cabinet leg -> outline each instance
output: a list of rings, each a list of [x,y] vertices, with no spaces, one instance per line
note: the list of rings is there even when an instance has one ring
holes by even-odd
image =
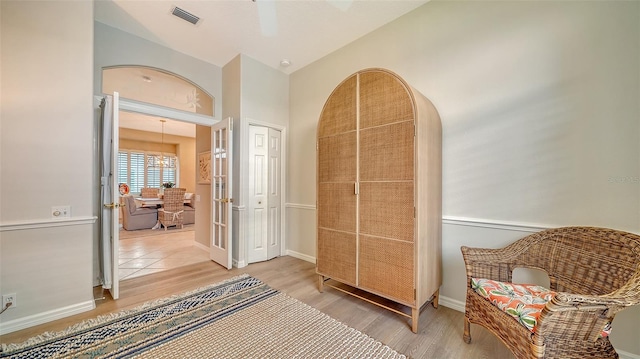
[[[433,307],[437,309],[439,304],[439,288],[434,294],[434,296],[432,302],[431,302]]]
[[[321,294],[323,292],[324,282],[324,276],[320,275],[318,275],[318,289]]]
[[[420,311],[420,309],[418,308],[412,308],[412,313],[411,317],[412,321],[412,331],[413,333],[417,333],[418,331],[418,322]]]

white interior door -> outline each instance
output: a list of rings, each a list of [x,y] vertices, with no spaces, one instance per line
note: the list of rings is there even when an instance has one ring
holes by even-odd
[[[280,255],[281,251],[281,204],[281,180],[280,176],[281,172],[281,132],[269,127],[269,166],[268,175],[269,179],[268,184],[268,218],[269,222],[268,229],[267,260],[274,258]]]
[[[281,159],[280,154],[281,143],[280,138],[280,131],[262,126],[250,125],[249,130],[249,197],[247,203],[247,218],[246,237],[248,248],[248,262],[250,263],[272,259],[280,254],[280,221],[281,217],[280,174]]]
[[[248,262],[250,263],[267,260],[268,216],[267,204],[268,206],[268,127],[249,125],[249,197],[247,203],[247,216],[246,237],[248,252]]]
[[[119,299],[119,275],[118,271],[119,257],[119,193],[116,173],[118,156],[119,121],[119,94],[115,91],[113,96],[106,96],[103,117],[103,135],[101,180],[102,194],[102,237],[101,242],[103,281],[103,287],[109,290],[113,299]]]
[[[212,137],[211,164],[212,200],[212,219],[210,253],[210,259],[229,269],[232,269],[231,212],[233,199],[231,198],[232,188],[232,171],[231,167],[232,161],[232,119],[228,118],[211,127]]]

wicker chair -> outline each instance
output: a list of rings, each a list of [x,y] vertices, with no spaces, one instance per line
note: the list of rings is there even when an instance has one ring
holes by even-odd
[[[158,219],[160,223],[164,227],[166,232],[168,226],[179,226],[183,229],[184,205],[184,198],[186,190],[185,188],[168,188],[164,190],[163,199],[163,207],[158,210]]]
[[[499,337],[517,358],[619,358],[607,336],[602,336],[602,331],[614,318],[617,313],[625,308],[640,303],[640,236],[611,229],[587,227],[566,227],[547,230],[527,236],[501,249],[461,248],[467,272],[467,292],[464,328],[464,341],[470,343],[470,323],[482,325]],[[551,290],[558,292],[543,308],[533,331],[528,329],[475,291],[471,286],[471,278],[485,278],[503,282],[512,282],[512,270],[519,267],[543,269],[549,276]]]
[[[159,193],[159,189],[157,188],[141,188],[141,197],[144,198],[158,198]]]

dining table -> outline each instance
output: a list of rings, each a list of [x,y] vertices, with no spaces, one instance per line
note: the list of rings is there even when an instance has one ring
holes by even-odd
[[[158,197],[150,198],[136,197],[135,200],[143,207],[149,207],[153,208],[158,206],[164,204],[164,202],[162,198],[156,198]],[[185,198],[183,203],[187,204],[191,202],[191,199],[187,199]]]

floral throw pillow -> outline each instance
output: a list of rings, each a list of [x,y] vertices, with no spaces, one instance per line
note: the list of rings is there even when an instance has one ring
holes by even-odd
[[[472,278],[471,283],[472,288],[477,293],[489,301],[503,311],[511,316],[530,331],[535,332],[537,321],[545,304],[554,297],[557,293],[544,287],[536,285],[518,284],[496,281],[488,279],[480,279]],[[611,330],[610,323],[602,331],[601,336],[605,337],[609,335]]]

